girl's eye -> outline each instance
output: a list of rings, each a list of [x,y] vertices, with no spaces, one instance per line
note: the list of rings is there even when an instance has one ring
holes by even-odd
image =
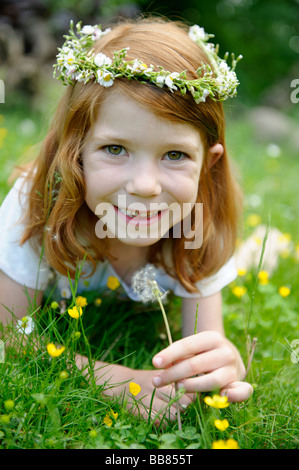
[[[110,146],[106,146],[105,149],[110,155],[117,156],[121,155],[123,153],[124,149],[122,146],[118,145],[108,145]]]
[[[170,151],[164,156],[166,156],[168,160],[173,161],[179,161],[186,157],[186,154],[180,151]]]

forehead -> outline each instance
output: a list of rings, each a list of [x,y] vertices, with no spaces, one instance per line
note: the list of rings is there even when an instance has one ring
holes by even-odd
[[[149,108],[140,104],[138,101],[127,95],[116,91],[111,93],[98,108],[97,118],[90,132],[90,138],[93,139],[108,137],[128,138],[152,140],[153,144],[156,140],[175,143],[183,145],[193,146],[195,150],[203,147],[201,136],[198,128],[188,123],[176,122],[169,119],[161,118]]]

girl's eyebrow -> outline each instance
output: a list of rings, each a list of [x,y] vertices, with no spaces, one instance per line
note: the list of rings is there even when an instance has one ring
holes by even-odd
[[[115,135],[103,134],[99,136],[95,136],[90,139],[90,142],[92,145],[103,144],[103,142],[111,142],[109,143],[120,142],[126,144],[130,143],[130,141],[129,140],[117,135]]]

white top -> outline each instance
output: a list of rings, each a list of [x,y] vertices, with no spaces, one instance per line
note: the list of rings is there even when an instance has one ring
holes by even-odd
[[[5,199],[0,208],[0,269],[16,282],[29,288],[36,288],[44,291],[53,278],[53,271],[46,262],[39,257],[28,240],[22,247],[18,244],[25,226],[18,222],[24,211],[26,197],[24,192],[20,193],[20,188],[23,179],[19,178],[14,185]],[[209,296],[218,292],[225,286],[234,280],[238,276],[234,258],[232,258],[215,274],[205,278],[197,283],[199,293],[191,293],[186,290],[179,281],[170,276],[161,268],[157,268],[156,280],[159,286],[166,291],[170,291],[181,298],[196,298]],[[90,290],[101,290],[106,286],[108,277],[113,276],[117,277],[127,295],[133,300],[138,301],[139,297],[117,274],[109,262],[98,262],[96,272],[90,277],[79,279],[77,294]],[[69,287],[69,279],[55,272],[58,279],[58,289]],[[88,280],[88,286],[85,285]]]

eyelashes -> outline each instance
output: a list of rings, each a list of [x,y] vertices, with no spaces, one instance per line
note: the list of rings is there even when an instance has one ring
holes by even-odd
[[[111,144],[113,145],[104,146],[103,149],[105,152],[111,156],[123,156],[128,155],[127,151],[123,146],[115,144]],[[163,155],[163,158],[168,160],[171,161],[181,161],[186,158],[189,158],[187,154],[183,152],[179,151],[172,150]]]
[[[165,156],[169,156],[169,160],[172,161],[180,161],[185,158],[188,158],[186,154],[180,151],[170,151],[165,154]]]

